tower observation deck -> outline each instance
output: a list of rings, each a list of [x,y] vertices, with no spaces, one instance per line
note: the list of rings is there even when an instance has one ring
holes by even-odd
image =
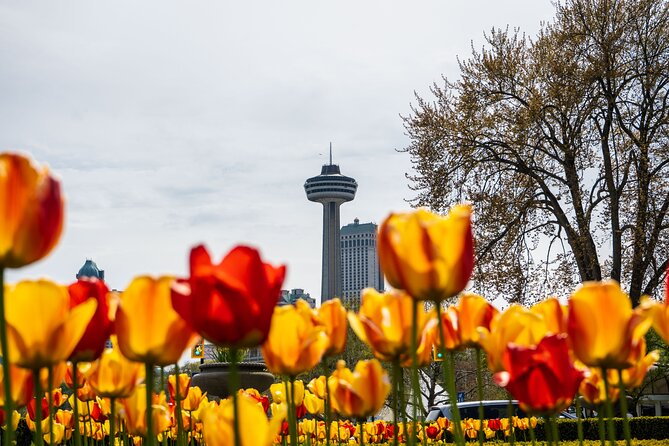
[[[321,302],[337,297],[342,295],[340,231],[340,207],[342,203],[354,200],[357,187],[357,182],[353,178],[342,175],[339,166],[332,164],[332,155],[330,149],[330,164],[323,165],[320,175],[307,179],[304,186],[308,200],[323,203],[323,230]]]

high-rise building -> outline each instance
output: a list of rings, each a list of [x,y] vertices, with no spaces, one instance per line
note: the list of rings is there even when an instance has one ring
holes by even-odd
[[[340,231],[341,237],[340,241],[342,268],[342,300],[346,307],[358,310],[360,302],[360,293],[364,288],[371,287],[379,291],[384,291],[384,279],[378,262],[377,239],[378,226],[373,223],[362,223],[356,218],[353,223],[342,227]]]
[[[342,289],[341,274],[340,227],[340,205],[345,202],[353,200],[357,189],[357,182],[353,178],[342,175],[338,165],[332,164],[332,152],[330,147],[330,163],[322,166],[321,174],[306,180],[304,187],[308,200],[323,203],[323,230],[321,303],[332,298],[341,296]]]

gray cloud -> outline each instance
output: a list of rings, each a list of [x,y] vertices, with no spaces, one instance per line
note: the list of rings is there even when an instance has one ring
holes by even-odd
[[[320,287],[321,206],[307,201],[302,188],[305,178],[318,174],[330,141],[343,172],[356,178],[360,185],[356,200],[342,207],[342,224],[359,219],[380,222],[389,211],[409,208],[404,199],[413,197],[404,175],[411,168],[408,157],[394,150],[407,144],[399,114],[408,114],[414,90],[425,96],[431,83],[458,74],[456,57],[469,55],[471,42],[480,48],[483,32],[494,26],[520,26],[531,34],[553,13],[550,0],[386,2],[382,1],[325,3],[302,0],[291,2],[162,1],[97,3],[79,1],[3,3],[0,11],[0,150],[21,149],[48,164],[61,177],[68,200],[68,221],[62,241],[50,258],[9,275],[9,280],[45,275],[69,282],[87,256],[106,269],[111,286],[122,289],[136,273],[185,273],[188,250],[195,243],[205,242],[218,259],[237,242],[257,245],[269,261],[289,263],[288,287],[302,287],[316,296]]]

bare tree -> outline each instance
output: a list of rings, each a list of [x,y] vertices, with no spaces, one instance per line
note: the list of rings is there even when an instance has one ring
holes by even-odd
[[[408,176],[417,195],[412,204],[443,211],[456,200],[471,200],[475,205],[478,266],[474,278],[478,290],[513,301],[535,300],[550,294],[566,295],[578,282],[612,277],[624,285],[636,305],[641,295],[653,293],[663,277],[669,258],[669,139],[669,8],[666,0],[569,0],[556,4],[556,18],[531,39],[517,31],[494,29],[486,36],[486,46],[460,62],[460,79],[432,86],[433,99],[417,98],[411,114],[403,119],[411,144],[403,150],[410,154],[414,172]]]

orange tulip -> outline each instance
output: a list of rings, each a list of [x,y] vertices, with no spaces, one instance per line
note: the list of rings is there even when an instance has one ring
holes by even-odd
[[[254,399],[244,394],[240,394],[238,400],[240,444],[244,446],[270,446],[279,432],[285,413],[285,409],[278,413],[273,413],[272,419],[268,421],[267,417],[262,408],[256,403]],[[225,446],[234,444],[233,411],[232,399],[221,400],[220,406],[210,406],[203,410],[201,415],[203,427],[203,440],[209,446]]]
[[[318,316],[324,326],[327,335],[329,340],[329,346],[323,356],[329,356],[341,353],[344,349],[347,337],[347,318],[346,311],[338,298],[334,298],[327,301],[320,306],[318,310]]]
[[[560,304],[556,298],[551,297],[532,306],[529,310],[533,313],[541,316],[545,324],[547,334],[567,334],[567,308]]]
[[[19,408],[25,406],[33,398],[33,376],[31,371],[10,364],[11,401],[12,400],[14,408]],[[5,395],[4,394],[4,386],[0,385],[0,406],[4,406]],[[0,367],[0,384],[3,383],[3,371]]]
[[[133,393],[129,397],[122,399],[121,403],[123,407],[122,413],[124,417],[127,430],[131,435],[136,435],[145,436],[147,432],[146,419],[146,414],[147,408],[145,394],[146,390],[144,385],[138,385]],[[151,408],[153,435],[166,431],[170,427],[171,422],[169,413],[165,406],[158,404],[152,404]]]
[[[88,373],[88,381],[91,386],[99,396],[109,398],[121,398],[129,396],[133,391],[135,387],[143,377],[143,368],[141,363],[130,361],[123,356],[118,349],[115,340],[113,340],[113,348],[104,350],[99,360],[94,363]]]
[[[268,337],[261,349],[267,367],[274,374],[294,376],[312,369],[318,364],[329,345],[328,338],[314,311],[302,300],[298,300],[295,305],[289,305],[275,308]]]
[[[579,392],[583,397],[586,402],[592,405],[598,405],[602,403],[606,400],[606,392],[601,368],[586,368],[585,373],[585,378],[581,383],[579,387]],[[607,378],[609,382],[608,391],[609,389],[609,400],[613,402],[618,400],[619,392],[619,387],[613,383],[617,382],[615,370],[607,370]]]
[[[168,389],[170,396],[173,400],[183,400],[188,395],[191,379],[189,375],[185,373],[181,373],[178,375],[168,375]],[[177,378],[178,380],[178,396],[177,393]]]
[[[381,360],[390,361],[401,358],[405,360],[410,356],[412,316],[414,301],[409,295],[400,291],[392,291],[384,293],[380,293],[371,288],[367,288],[362,291],[360,310],[358,314],[349,312],[348,318],[352,329],[361,340],[371,347],[375,357]],[[417,332],[421,337],[430,319],[434,317],[432,312],[425,312],[423,308],[419,305]]]
[[[505,370],[503,360],[504,354],[508,345],[512,343],[518,346],[535,346],[548,334],[548,329],[545,321],[542,316],[519,305],[512,305],[503,312],[495,316],[491,322],[489,333],[482,332],[481,343],[487,354],[489,368],[493,373]]]
[[[655,350],[645,355],[631,367],[623,370],[622,373],[623,382],[626,388],[631,389],[637,388],[641,386],[648,372],[660,358],[659,350]]]
[[[639,346],[653,321],[646,314],[639,310],[633,312],[629,296],[623,292],[616,281],[610,280],[601,282],[586,282],[569,298],[568,332],[571,345],[575,355],[580,361],[589,366],[619,369],[631,367],[640,357]]]
[[[655,331],[661,336],[665,343],[669,343],[669,269],[668,267],[665,277],[665,284],[664,301],[660,303],[657,303],[646,296],[642,297],[641,306],[643,310],[652,320],[652,325]]]
[[[468,282],[472,272],[474,263],[473,237],[471,227],[471,205],[455,205],[446,216],[442,217],[422,209],[410,213],[392,214],[381,224],[379,231],[379,262],[388,281],[393,287],[404,290],[417,299],[440,301],[456,295],[464,289]]]
[[[46,256],[57,244],[62,230],[64,213],[64,205],[59,182],[52,176],[47,168],[37,166],[28,158],[23,155],[12,153],[1,153],[0,158],[0,214],[2,218],[2,225],[0,231],[0,267],[18,268],[36,261]]]
[[[157,279],[146,276],[141,276],[135,278],[121,295],[121,301],[117,310],[115,325],[120,350],[124,356],[130,360],[154,365],[163,366],[176,363],[183,353],[198,337],[190,327],[176,312],[172,307],[171,300],[171,287],[174,280],[170,277],[161,277]]]
[[[24,368],[35,369],[51,366],[66,360],[79,341],[96,309],[96,300],[90,299],[70,309],[70,298],[66,288],[47,280],[23,281],[5,288],[6,317],[9,349],[12,362]]]
[[[451,351],[466,348],[477,348],[482,346],[481,338],[488,335],[493,318],[498,313],[497,309],[482,297],[475,294],[465,294],[459,300],[457,305],[451,305],[446,311],[442,313],[442,324],[445,344],[444,348]]]
[[[378,360],[373,360],[358,361],[353,372],[348,369],[340,370],[333,393],[333,399],[339,412],[346,417],[365,417],[373,415],[381,409],[391,388],[390,380]]]

